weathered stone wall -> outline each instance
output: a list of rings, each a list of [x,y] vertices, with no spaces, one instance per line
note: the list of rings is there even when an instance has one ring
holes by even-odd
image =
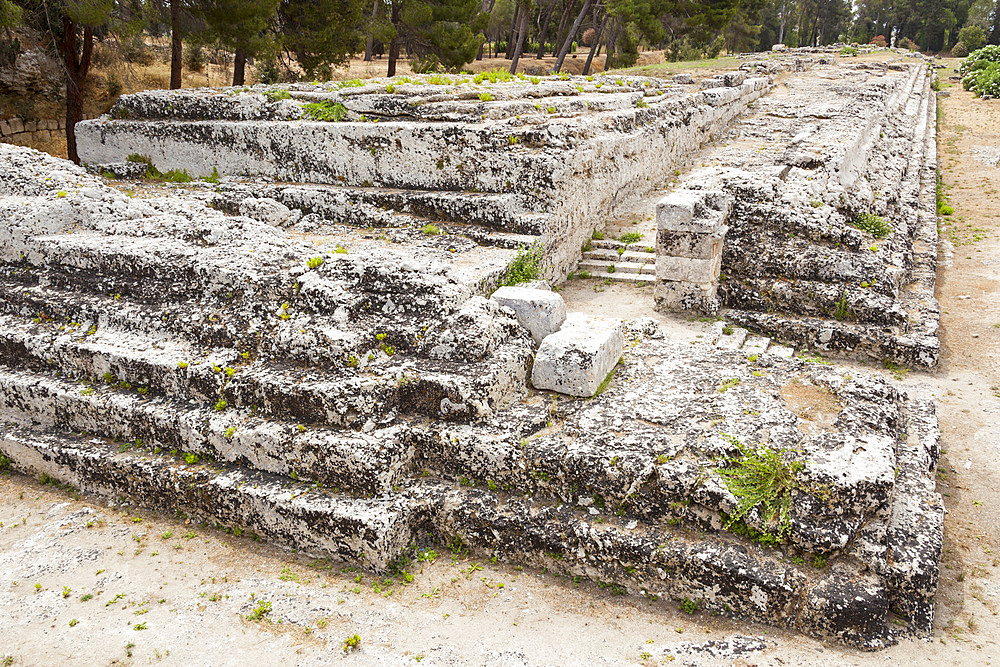
[[[0,142],[24,146],[49,142],[62,136],[65,131],[65,119],[23,120],[17,117],[0,120]]]

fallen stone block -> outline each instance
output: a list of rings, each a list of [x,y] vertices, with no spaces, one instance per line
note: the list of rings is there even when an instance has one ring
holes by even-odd
[[[506,286],[500,288],[491,296],[491,300],[514,311],[519,323],[530,332],[536,344],[540,344],[545,337],[558,331],[566,319],[566,307],[563,298],[558,294],[549,290],[517,286]]]
[[[601,384],[618,362],[624,349],[623,325],[621,320],[600,318],[579,313],[571,313],[560,330],[544,339],[536,356],[532,373],[532,384],[539,389],[547,389],[574,396],[589,397],[594,396]]]

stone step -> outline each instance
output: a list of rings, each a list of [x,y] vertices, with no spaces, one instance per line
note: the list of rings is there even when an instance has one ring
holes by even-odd
[[[588,242],[592,249],[605,250],[612,250],[616,251],[621,248],[627,248],[629,252],[655,254],[655,234],[653,237],[648,239],[644,238],[632,243],[626,243],[612,239],[593,239]]]
[[[777,313],[764,313],[737,309],[727,310],[727,318],[781,341],[796,341],[796,348],[814,350],[825,353],[858,355],[877,360],[893,359],[902,365],[923,367],[935,364],[939,353],[939,342],[936,336],[919,332],[908,334],[889,327],[882,327],[879,336],[871,336],[873,325],[831,320],[820,320]]]
[[[250,410],[224,409],[154,397],[108,384],[74,382],[0,367],[0,412],[24,424],[36,424],[57,430],[88,433],[118,442],[121,449],[139,447],[158,452],[170,451],[238,464],[254,469],[319,482],[329,486],[367,493],[383,493],[399,482],[412,457],[412,442],[405,427],[392,426],[363,433],[259,419]]]
[[[766,353],[771,342],[770,338],[753,335],[749,335],[741,349],[749,356],[760,355]]]
[[[866,282],[864,287],[813,281],[769,278],[745,278],[723,281],[720,285],[720,292],[727,306],[732,308],[769,312],[780,312],[813,318],[850,320],[886,326],[905,327],[907,323],[908,313],[899,301],[899,295],[881,293],[881,285],[870,286]]]
[[[722,321],[718,321],[713,324],[709,340],[720,348],[736,350],[741,348],[747,339],[749,332],[745,328],[733,325],[727,322]]]
[[[173,514],[181,511],[223,526],[248,531],[307,553],[351,560],[377,571],[384,570],[412,539],[413,510],[404,497],[382,495],[371,499],[334,493],[310,483],[221,463],[187,463],[179,457],[145,451],[120,452],[116,445],[99,438],[73,436],[65,432],[32,429],[0,424],[0,450],[13,462],[14,468],[33,475],[43,474],[82,491],[117,498],[127,498],[136,504]]]
[[[834,631],[844,641],[869,650],[887,645],[887,610],[895,592],[836,567],[819,570],[793,564],[779,552],[734,539],[707,538],[662,519],[638,526],[634,519],[617,517],[613,510],[588,503],[556,505],[427,479],[372,498],[350,496],[298,480],[221,463],[189,463],[169,455],[132,451],[123,452],[103,439],[0,424],[0,450],[18,471],[48,477],[86,492],[122,499],[170,513],[182,512],[216,525],[251,532],[314,556],[349,560],[381,573],[414,540],[424,541],[429,533],[442,543],[460,544],[482,559],[497,556],[512,562],[534,562],[543,557],[549,569],[566,576],[585,576],[629,590],[697,603],[702,609],[773,624],[782,623],[821,637]],[[900,580],[907,591],[917,584],[900,568]],[[922,614],[927,603],[921,599],[911,610]],[[838,600],[837,615],[830,615],[832,599]],[[620,554],[632,554],[623,562]]]
[[[221,188],[220,201],[237,212],[246,197],[265,197],[273,199],[291,208],[315,214],[338,223],[364,227],[395,226],[393,212],[405,214],[414,220],[432,221],[451,232],[450,223],[462,223],[458,226],[479,227],[479,233],[500,232],[527,237],[538,237],[546,232],[553,216],[537,211],[538,202],[532,197],[513,193],[482,193],[370,188],[334,187],[309,184],[279,184],[250,188],[241,184],[223,184]]]
[[[655,277],[655,263],[647,263],[583,259],[579,262],[577,270],[590,272],[595,277],[604,277],[607,275],[612,277],[616,274],[645,274]]]
[[[582,257],[585,260],[592,260],[618,262],[645,263],[651,263],[655,265],[656,257],[654,253],[627,251],[619,255],[618,251],[611,249],[598,249],[583,252]]]

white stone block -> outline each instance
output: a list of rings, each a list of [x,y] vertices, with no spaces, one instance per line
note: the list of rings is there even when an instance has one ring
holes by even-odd
[[[500,288],[491,296],[491,300],[514,311],[519,323],[530,332],[536,344],[541,343],[544,338],[558,331],[566,319],[566,307],[563,298],[554,291],[520,286],[506,286]]]
[[[536,356],[532,372],[532,384],[539,389],[547,389],[574,396],[587,397],[593,396],[620,359],[624,349],[624,325],[622,320],[601,318],[580,313],[570,313],[561,330],[548,336],[543,340]]]

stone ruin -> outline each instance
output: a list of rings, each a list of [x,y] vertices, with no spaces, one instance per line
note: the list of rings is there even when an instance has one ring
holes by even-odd
[[[440,77],[220,90],[152,91],[123,97],[108,116],[78,125],[79,149],[91,172],[26,149],[0,145],[0,262],[0,450],[16,468],[94,492],[248,531],[298,549],[383,570],[412,545],[439,544],[617,586],[872,649],[931,630],[944,509],[934,481],[940,446],[933,400],[868,373],[843,370],[794,346],[928,365],[935,364],[933,95],[925,63],[838,65],[831,57],[748,60],[740,70],[694,83],[631,76],[541,77],[496,81]],[[648,296],[663,308],[720,313],[741,327],[720,324],[711,341],[693,346],[669,339],[656,319],[610,320],[570,312],[548,285],[563,280],[587,247],[616,254],[621,274],[653,287]],[[780,452],[797,470],[781,529],[757,506],[733,524],[739,501],[720,473],[742,444]],[[617,210],[647,205],[658,226],[653,273],[621,242],[587,243]],[[134,179],[148,168],[137,156],[156,166],[224,180],[165,189],[105,180],[92,172]],[[863,212],[889,219],[891,231],[880,240],[850,225]],[[540,283],[510,286],[528,257],[541,257]],[[303,119],[306,107],[335,118]]]

